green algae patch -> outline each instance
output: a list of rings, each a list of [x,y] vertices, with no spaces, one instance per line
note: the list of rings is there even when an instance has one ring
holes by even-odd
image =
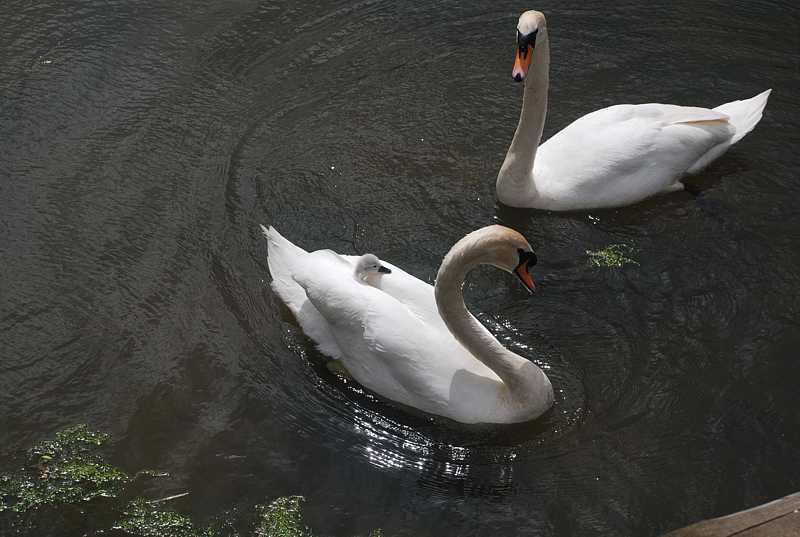
[[[305,499],[301,496],[290,496],[276,499],[267,506],[259,505],[256,509],[259,520],[254,532],[254,537],[311,537],[311,533],[304,524],[302,513],[301,504]]]
[[[130,481],[130,477],[119,469],[106,463],[96,451],[108,440],[108,436],[92,432],[83,424],[57,433],[56,439],[42,442],[29,450],[25,468],[17,474],[0,476],[0,512],[9,511],[16,513],[24,513],[44,507],[89,502],[98,498],[115,498]]]
[[[112,529],[122,531],[131,536],[140,537],[160,537],[164,536],[177,537],[198,537],[200,534],[187,516],[172,511],[157,509],[152,502],[139,498],[130,503],[124,511],[121,520],[114,525]]]
[[[40,476],[28,477],[14,477],[6,476],[0,477],[0,512],[8,510],[18,513],[22,513],[42,507],[91,501],[97,498],[115,498],[124,483],[128,483],[128,477],[117,469],[110,465],[89,461],[71,461],[63,464],[45,468]]]
[[[257,505],[255,508],[257,521],[251,537],[314,537],[313,533],[305,524],[302,511],[302,504],[306,499],[302,496],[278,497],[268,505]],[[383,531],[377,528],[369,533],[368,537],[383,537]]]
[[[279,497],[267,505],[258,505],[253,509],[226,512],[201,529],[187,516],[167,506],[172,500],[188,495],[189,491],[156,500],[138,497],[136,484],[139,479],[166,477],[167,473],[144,470],[131,475],[107,462],[103,456],[102,449],[109,439],[108,435],[91,431],[83,424],[58,432],[54,439],[41,442],[28,450],[24,467],[10,475],[0,475],[0,535],[23,537],[53,537],[67,535],[96,537],[314,537],[303,521],[302,496]],[[372,531],[369,537],[381,537],[380,531]]]
[[[620,268],[627,264],[639,265],[639,262],[632,257],[635,252],[632,246],[625,244],[612,244],[595,251],[587,250],[586,253],[589,257],[589,263],[592,267],[605,268]]]

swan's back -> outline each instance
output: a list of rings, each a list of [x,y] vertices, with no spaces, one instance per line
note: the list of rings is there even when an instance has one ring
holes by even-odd
[[[373,286],[358,280],[352,272],[358,256],[343,256],[329,250],[307,252],[281,236],[275,229],[261,227],[268,241],[268,263],[273,279],[271,287],[296,317],[301,327],[324,354],[341,360],[351,375],[362,385],[391,400],[463,422],[500,422],[508,415],[506,389],[495,372],[471,355],[451,334],[438,314],[431,286],[382,260],[392,271]]]
[[[533,173],[536,199],[528,205],[557,210],[610,207],[633,203],[652,195],[682,189],[681,177],[701,171],[754,128],[761,118],[771,89],[749,99],[727,103],[713,109],[653,103],[636,105],[624,104],[601,109],[579,118],[541,145],[535,159]]]
[[[595,111],[580,118],[552,137],[539,148],[533,170],[538,195],[548,201],[548,209],[575,209],[585,207],[590,200],[593,207],[611,207],[635,202],[655,193],[671,190],[680,178],[710,151],[720,146],[728,147],[735,132],[726,115],[714,110],[652,103],[639,105],[618,105]]]
[[[307,262],[299,265],[293,277],[322,319],[340,351],[340,358],[350,374],[365,387],[387,398],[427,412],[465,421],[479,417],[479,421],[491,421],[500,403],[497,393],[503,391],[502,383],[495,373],[463,348],[440,320],[436,323],[427,322],[426,315],[416,312],[381,288],[360,281],[353,276],[349,265],[342,263],[342,257],[332,251],[316,251],[308,254]],[[381,277],[382,281],[387,282],[399,274],[393,273]],[[416,290],[424,292],[424,282],[417,281],[420,285]],[[384,283],[384,287],[392,287],[390,283]]]

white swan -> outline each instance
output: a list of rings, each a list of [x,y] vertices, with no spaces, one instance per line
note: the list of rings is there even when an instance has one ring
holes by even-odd
[[[268,262],[273,289],[295,315],[302,328],[324,354],[341,360],[353,378],[377,394],[396,402],[464,423],[514,423],[534,419],[551,407],[553,400],[552,386],[544,372],[532,362],[504,348],[480,322],[468,312],[463,300],[462,288],[467,272],[481,264],[489,264],[516,275],[530,291],[535,287],[527,269],[537,261],[529,244],[519,233],[503,226],[493,225],[470,233],[458,242],[443,259],[434,287],[373,256],[343,256],[329,250],[306,252],[283,237],[272,227],[262,229],[268,241]]]
[[[677,191],[684,188],[680,178],[700,171],[753,129],[760,120],[771,89],[747,100],[731,102],[712,109],[661,104],[617,105],[595,111],[580,118],[539,146],[546,115],[549,81],[549,42],[545,16],[537,11],[527,11],[520,16],[517,28],[517,53],[512,75],[516,81],[525,80],[523,104],[517,129],[499,173],[496,184],[498,199],[506,205],[554,210],[568,210],[615,207],[634,203],[656,194]]]

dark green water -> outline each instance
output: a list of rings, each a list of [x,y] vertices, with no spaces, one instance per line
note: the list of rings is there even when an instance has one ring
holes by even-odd
[[[307,521],[321,535],[347,536],[381,526],[387,535],[647,536],[800,490],[800,414],[797,409],[800,286],[799,60],[800,11],[792,2],[554,2],[526,5],[507,2],[207,2],[6,0],[0,7],[0,403],[0,469],[13,466],[12,454],[66,426],[83,421],[114,436],[113,460],[126,469],[161,468],[174,474],[154,495],[191,491],[180,507],[198,519],[281,495],[305,494]],[[541,292],[532,298],[499,271],[478,271],[470,280],[467,299],[478,316],[511,347],[546,364],[557,392],[556,408],[540,422],[502,429],[464,429],[406,414],[339,380],[283,312],[268,287],[266,248],[257,224],[271,224],[299,245],[351,253],[370,251],[431,282],[443,254],[464,233],[497,220],[518,228],[538,249]],[[516,16],[527,7],[547,13],[552,41],[551,95],[546,137],[586,112],[618,102],[663,102],[711,107],[774,88],[765,117],[755,131],[694,181],[703,195],[675,194],[614,211],[561,215],[496,206],[493,181],[516,125],[522,89],[511,81]],[[616,270],[592,268],[585,253],[611,243],[632,244],[639,264]]]

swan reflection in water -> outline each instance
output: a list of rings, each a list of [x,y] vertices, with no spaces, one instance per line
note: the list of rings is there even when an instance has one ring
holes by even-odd
[[[484,446],[472,448],[434,441],[408,427],[365,409],[354,407],[352,415],[354,431],[362,436],[364,442],[354,446],[369,464],[379,469],[411,471],[418,475],[418,482],[426,488],[448,490],[455,488],[466,491],[478,491],[482,494],[502,494],[512,489],[514,470],[513,464],[517,457],[517,448],[488,449]]]

